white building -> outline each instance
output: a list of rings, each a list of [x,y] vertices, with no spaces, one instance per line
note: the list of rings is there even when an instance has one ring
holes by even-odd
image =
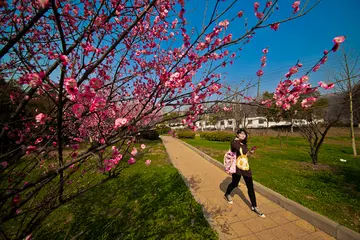
[[[269,121],[269,123],[265,117],[250,117],[245,119],[245,126],[243,121],[236,127],[236,119],[224,119],[219,121],[213,125],[208,122],[204,120],[196,121],[195,125],[197,129],[202,131],[207,130],[224,130],[226,129],[234,131],[239,128],[265,128],[270,127],[268,128],[279,126],[299,126],[309,124],[308,120],[302,119],[293,119],[290,121]],[[179,129],[183,129],[185,128],[184,124],[180,123],[169,123],[168,126],[174,130]],[[324,122],[323,118],[318,120],[315,120],[317,123]]]

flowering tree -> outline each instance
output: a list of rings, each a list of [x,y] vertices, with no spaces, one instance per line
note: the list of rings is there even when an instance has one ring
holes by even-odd
[[[8,114],[1,115],[0,144],[1,152],[0,158],[1,188],[0,200],[1,236],[6,239],[27,237],[54,210],[95,186],[121,174],[120,162],[125,158],[130,165],[135,163],[138,151],[133,145],[139,132],[161,121],[163,107],[177,108],[187,105],[189,110],[184,116],[184,122],[194,129],[193,119],[206,111],[203,105],[210,96],[221,93],[221,76],[218,69],[234,62],[237,52],[250,43],[256,31],[269,27],[276,31],[282,23],[301,17],[310,11],[319,1],[301,6],[298,0],[288,7],[291,16],[284,19],[273,19],[279,0],[267,1],[265,7],[255,2],[254,13],[246,13],[258,20],[252,27],[246,25],[244,32],[238,35],[225,32],[229,25],[241,21],[245,13],[241,10],[234,16],[229,16],[230,9],[239,8],[236,0],[228,2],[217,0],[211,12],[211,16],[198,34],[186,23],[185,0],[113,0],[109,1],[85,0],[74,1],[64,0],[13,0],[15,1],[0,1],[1,26],[0,49],[2,92],[10,105]],[[275,95],[276,104],[286,109],[296,102],[297,96],[310,91],[305,76],[294,81],[288,80],[280,84]],[[87,175],[101,174],[97,181],[85,181]],[[305,99],[304,108],[315,100]],[[344,39],[335,40],[335,50]],[[289,79],[296,71],[297,65],[288,74]],[[287,91],[292,84],[294,90]],[[94,153],[98,159],[94,162]]]

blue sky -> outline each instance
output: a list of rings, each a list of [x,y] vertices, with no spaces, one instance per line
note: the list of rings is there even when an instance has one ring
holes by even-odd
[[[247,82],[251,80],[257,81],[256,72],[260,66],[260,59],[262,55],[262,49],[267,46],[269,47],[267,66],[264,69],[264,74],[262,78],[261,91],[267,90],[272,91],[275,89],[281,77],[299,60],[304,64],[303,71],[306,71],[314,65],[322,56],[323,50],[329,49],[333,46],[332,39],[337,36],[345,35],[347,39],[341,46],[340,50],[329,57],[329,61],[318,72],[310,74],[310,82],[314,84],[321,80],[325,81],[329,80],[329,71],[334,71],[339,67],[342,50],[349,49],[353,50],[358,57],[360,54],[360,31],[356,30],[360,22],[360,13],[359,15],[360,4],[360,0],[322,0],[313,10],[303,17],[292,21],[281,24],[278,31],[274,31],[269,28],[258,30],[251,43],[246,46],[243,50],[240,57],[232,66],[228,65],[224,70],[227,74],[226,81],[229,85],[234,86],[238,85],[243,78]],[[244,10],[244,14],[243,18],[231,23],[228,31],[233,33],[234,37],[244,33],[243,23],[246,16],[251,27],[257,20],[254,15],[253,4],[256,1],[240,0],[229,14],[220,20],[232,18],[239,10]],[[187,19],[190,25],[201,28],[204,16],[206,0],[188,0],[186,12]],[[278,4],[279,8],[278,13],[271,18],[269,22],[274,22],[278,20],[286,18],[292,15],[292,10],[291,6],[294,1],[286,0],[280,0]],[[260,9],[262,10],[267,0],[258,0],[261,5]],[[232,1],[228,0],[220,3],[224,7]],[[208,9],[217,1],[209,0]],[[256,94],[256,86],[248,94],[252,95]],[[302,0],[301,5],[307,1]],[[310,3],[316,1],[311,0]]]

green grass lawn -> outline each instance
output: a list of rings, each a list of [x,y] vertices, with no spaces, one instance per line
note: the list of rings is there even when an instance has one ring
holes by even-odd
[[[80,197],[54,211],[33,235],[35,239],[217,239],[217,234],[209,225],[203,215],[201,207],[193,198],[178,172],[169,162],[165,149],[160,141],[145,141],[147,152],[137,159],[137,163],[124,169],[119,177],[111,180],[89,191]],[[144,163],[147,158],[153,161],[148,167]],[[120,164],[127,165],[126,160]]]
[[[250,157],[250,165],[253,172],[253,176],[254,180],[292,200],[296,201],[306,207],[358,232],[360,232],[360,157],[354,158],[352,154],[351,142],[349,137],[330,137],[326,139],[320,150],[317,167],[311,164],[311,159],[308,153],[309,149],[308,144],[302,137],[288,137],[254,136],[249,139],[248,144],[249,147],[256,145],[258,147],[255,155]],[[196,139],[187,139],[183,141],[188,143],[211,156],[222,163],[224,154],[230,147],[230,142],[214,142],[201,139],[197,137]],[[348,160],[346,162],[340,162],[340,158]]]

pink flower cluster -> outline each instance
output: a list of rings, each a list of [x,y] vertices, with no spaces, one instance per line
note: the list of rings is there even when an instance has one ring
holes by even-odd
[[[259,2],[255,2],[254,5],[255,16],[260,20],[264,17],[264,14],[262,12],[258,12],[258,8],[260,7],[260,3]]]
[[[295,1],[292,5],[293,10],[293,14],[297,13],[299,11],[300,7],[299,8],[300,4],[300,1]]]
[[[112,158],[110,159],[105,159],[104,161],[105,171],[109,172],[109,171],[117,166],[122,159],[123,158],[122,154],[120,154],[119,150],[115,147],[117,146],[112,146],[113,153],[112,154]]]
[[[24,84],[28,84],[31,88],[35,88],[41,86],[42,86],[43,82],[42,81],[41,74],[35,73],[29,73],[31,74],[26,74],[19,79],[19,84],[23,85]]]
[[[321,81],[319,81],[318,84],[320,87],[326,90],[328,90],[334,88],[335,85],[336,84],[332,83],[327,84]]]
[[[268,48],[266,48],[262,50],[263,54],[265,54],[261,57],[260,61],[261,59],[261,67],[256,73],[257,76],[260,77],[262,76],[264,72],[263,71],[262,69],[266,66],[266,62],[267,58],[266,55],[268,52]]]

